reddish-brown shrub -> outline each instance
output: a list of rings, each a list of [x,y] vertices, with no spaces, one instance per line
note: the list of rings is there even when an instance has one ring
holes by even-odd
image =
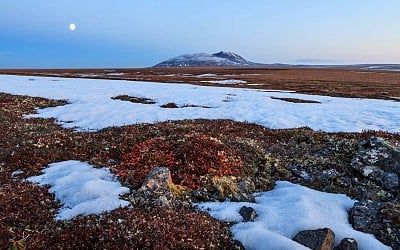
[[[212,137],[200,134],[196,135],[187,136],[180,140],[154,139],[150,139],[134,145],[130,151],[122,155],[122,163],[116,167],[119,175],[122,180],[129,183],[135,187],[138,187],[149,171],[155,167],[162,166],[170,168],[173,182],[193,189],[197,189],[201,186],[200,177],[208,174],[212,176],[236,175],[241,172],[242,163],[239,157],[235,156],[231,150],[219,140]]]

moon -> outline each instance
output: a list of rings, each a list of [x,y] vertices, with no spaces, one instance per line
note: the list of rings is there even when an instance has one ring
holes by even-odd
[[[76,29],[76,25],[74,23],[70,23],[72,24],[69,24],[69,30],[74,31]]]

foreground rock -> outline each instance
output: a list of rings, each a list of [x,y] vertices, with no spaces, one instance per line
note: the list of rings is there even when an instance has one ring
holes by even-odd
[[[165,209],[171,209],[176,206],[182,204],[182,201],[177,199],[173,192],[178,188],[173,184],[170,171],[167,167],[156,167],[149,172],[142,185],[138,190],[133,191],[129,197],[132,204],[137,207],[144,207],[148,209],[158,208]]]
[[[309,230],[305,230],[298,233],[293,239],[295,241],[314,250],[332,250],[334,246],[335,239],[335,235],[333,231],[332,230],[328,228],[323,228],[325,229]]]
[[[350,223],[352,224],[354,229],[364,232],[373,234],[381,241],[385,244],[390,246],[394,249],[400,249],[400,202],[379,202],[365,201],[363,202],[356,202],[353,207],[350,211],[349,216]]]

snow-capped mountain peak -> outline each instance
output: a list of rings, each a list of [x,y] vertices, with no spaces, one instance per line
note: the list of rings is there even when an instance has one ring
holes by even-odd
[[[232,52],[227,52],[222,51],[212,54],[202,53],[186,54],[171,58],[156,65],[153,67],[199,67],[204,66],[202,67],[209,66],[245,66],[254,65],[255,63],[246,60],[242,57]]]
[[[214,56],[227,59],[238,63],[248,63],[248,61],[244,59],[244,58],[239,55],[235,53],[231,52],[220,51],[220,52],[212,54]]]

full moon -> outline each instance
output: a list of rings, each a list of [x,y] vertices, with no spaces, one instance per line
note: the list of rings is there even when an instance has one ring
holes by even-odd
[[[69,23],[69,28],[72,32],[73,31],[76,29],[76,25],[72,23],[70,25]]]

